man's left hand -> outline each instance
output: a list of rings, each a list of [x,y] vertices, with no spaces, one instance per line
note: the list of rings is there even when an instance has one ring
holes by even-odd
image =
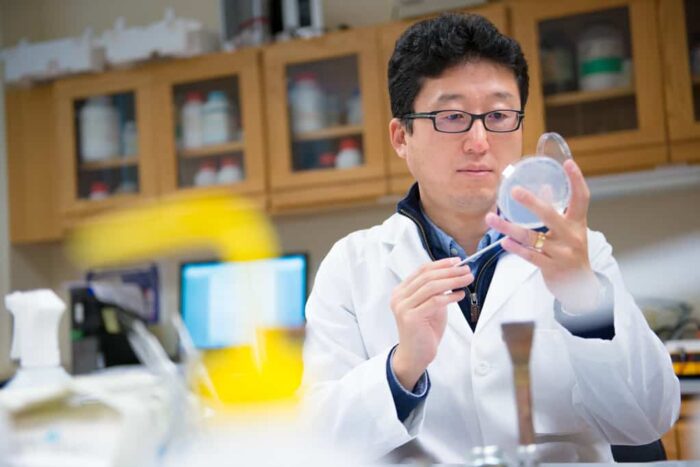
[[[590,192],[580,169],[573,160],[567,160],[563,165],[571,184],[572,192],[570,204],[564,214],[560,214],[549,204],[521,187],[514,187],[512,193],[514,199],[537,215],[548,229],[546,234],[525,228],[504,220],[494,213],[489,213],[486,217],[487,225],[509,237],[502,244],[505,250],[519,256],[540,268],[543,278],[549,290],[569,312],[580,312],[594,309],[597,305],[598,292],[601,286],[591,267],[588,254],[587,233],[587,215],[590,198]]]

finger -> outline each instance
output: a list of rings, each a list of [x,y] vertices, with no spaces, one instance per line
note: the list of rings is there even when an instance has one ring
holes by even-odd
[[[528,246],[533,246],[537,233],[531,230],[512,223],[504,219],[493,213],[489,213],[486,217],[486,223],[492,228],[523,245]]]
[[[419,305],[415,310],[416,314],[427,314],[431,315],[436,311],[442,309],[451,303],[459,302],[465,298],[466,294],[465,290],[460,290],[446,294],[442,294],[434,296]]]
[[[530,248],[528,248],[520,244],[511,238],[507,238],[502,244],[504,250],[517,255],[529,262],[542,269],[543,268],[548,266],[551,260],[544,254],[536,251]]]
[[[584,223],[587,223],[587,213],[590,201],[590,191],[581,170],[573,160],[567,160],[564,164],[564,168],[570,181],[572,189],[572,193],[570,203],[565,215],[565,218]]]
[[[438,280],[434,280],[426,283],[405,298],[401,305],[403,309],[414,308],[421,306],[424,302],[428,301],[433,297],[439,295],[445,295],[456,289],[461,289],[466,287],[473,282],[474,278],[470,271],[467,274],[455,277],[446,278]]]
[[[438,261],[430,262],[424,264],[413,272],[402,281],[401,286],[412,288],[418,287],[427,280],[430,279],[431,273],[433,278],[438,277],[446,277],[452,274],[459,274],[459,271],[453,271],[458,268],[453,267],[461,260],[457,257],[450,257]],[[440,275],[443,274],[436,271],[443,271],[445,275]]]
[[[556,230],[561,228],[565,223],[565,219],[553,206],[540,198],[533,193],[519,186],[512,188],[512,195],[515,200],[531,211],[551,230]]]

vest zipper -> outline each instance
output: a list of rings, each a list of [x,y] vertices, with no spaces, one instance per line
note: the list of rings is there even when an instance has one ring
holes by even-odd
[[[473,291],[471,287],[467,287],[470,293],[470,317],[473,324],[475,325],[480,315],[481,310],[477,295],[479,282],[483,275],[483,271],[485,271],[490,265],[500,254],[499,252],[488,259],[486,263],[481,266],[479,273],[476,279],[475,279]]]
[[[488,261],[481,267],[480,272],[474,283],[474,290],[469,286],[466,287],[470,295],[470,316],[472,323],[476,323],[480,314],[480,307],[477,294],[479,281],[483,275],[482,272],[501,254],[499,253],[486,260]],[[432,261],[436,261],[433,255],[429,246],[427,235],[422,225],[417,219],[404,209],[400,209],[399,212],[413,221],[418,228],[424,243],[427,247],[426,249]]]

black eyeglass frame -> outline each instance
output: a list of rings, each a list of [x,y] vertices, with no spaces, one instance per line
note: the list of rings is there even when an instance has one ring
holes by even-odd
[[[469,131],[472,127],[475,121],[481,120],[484,127],[487,131],[495,133],[507,133],[516,131],[521,127],[523,119],[525,115],[524,111],[513,109],[499,109],[480,114],[474,114],[465,111],[453,109],[445,109],[429,112],[420,112],[407,114],[401,117],[401,119],[432,119],[434,130],[438,132],[451,134],[464,133]],[[459,131],[445,131],[437,128],[436,118],[437,114],[444,112],[455,112],[469,115],[471,117],[471,121],[469,125],[465,130]],[[516,112],[518,120],[516,126],[511,130],[492,130],[488,128],[485,118],[490,114],[503,111]]]

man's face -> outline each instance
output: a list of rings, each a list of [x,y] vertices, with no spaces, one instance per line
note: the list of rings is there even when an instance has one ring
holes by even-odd
[[[469,131],[464,133],[442,133],[435,130],[430,119],[413,119],[413,133],[408,134],[395,118],[391,125],[392,142],[399,156],[405,159],[411,173],[419,183],[421,199],[425,207],[469,214],[478,214],[493,209],[496,201],[501,172],[508,165],[520,158],[522,147],[522,128],[510,133],[496,133],[486,131],[482,121],[475,121]],[[513,72],[507,68],[489,61],[476,61],[448,69],[439,77],[426,79],[414,102],[414,112],[430,112],[440,110],[458,110],[479,114],[495,110],[521,109],[518,86]]]

